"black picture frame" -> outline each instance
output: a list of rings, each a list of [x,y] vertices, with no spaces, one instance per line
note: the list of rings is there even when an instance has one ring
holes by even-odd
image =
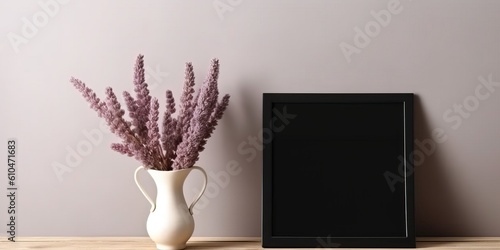
[[[415,248],[414,188],[413,165],[414,136],[413,131],[413,93],[406,93],[263,93],[263,128],[262,132],[263,150],[262,228],[262,247],[267,248],[317,248],[357,248],[384,247]],[[309,177],[307,168],[298,174],[292,174],[279,165],[290,165],[294,171],[306,160],[293,160],[302,153],[294,151],[294,141],[305,136],[309,141],[320,137],[308,134],[321,133],[317,125],[308,123],[327,123],[340,128],[352,129],[356,135],[366,133],[355,130],[366,128],[371,133],[371,123],[360,125],[354,121],[371,121],[380,127],[384,126],[383,117],[388,121],[397,121],[394,129],[381,129],[388,132],[394,131],[395,136],[388,139],[386,144],[393,143],[395,147],[388,146],[392,155],[377,157],[373,163],[355,167],[378,170],[373,177],[363,177],[371,183],[382,183],[378,178],[383,178],[388,184],[387,188],[392,194],[386,193],[381,187],[370,192],[370,198],[360,195],[351,194],[352,188],[342,188],[323,202],[315,203],[308,195],[300,194],[301,190],[291,186],[318,185],[315,177]],[[317,207],[317,216],[312,211],[305,215],[301,213],[303,207],[309,209],[308,205],[319,206],[328,202],[330,207],[336,207],[333,196],[341,194],[347,200],[366,204],[370,201],[379,201],[375,192],[379,192],[382,205],[377,205],[374,211],[368,210],[366,217],[362,209],[347,213],[355,215],[350,219],[367,229],[345,232],[341,231],[349,227],[349,218],[331,232],[327,221],[341,218],[341,214],[331,214],[332,210],[353,211],[342,208],[324,211],[323,207]],[[375,223],[384,228],[383,232],[379,232],[374,224],[379,218],[371,218],[381,211],[390,219],[390,223]],[[403,152],[396,167],[392,160],[397,152]],[[282,191],[287,186],[296,191],[293,195]],[[328,138],[342,138],[344,131],[340,132]],[[320,225],[316,227],[307,220],[312,217]],[[301,224],[306,224],[308,229],[300,228]],[[311,152],[317,155],[318,147]],[[321,112],[323,105],[328,112]],[[364,112],[371,118],[363,118]],[[380,150],[379,154],[384,155],[386,151]],[[300,132],[300,126],[305,128],[304,132]],[[389,169],[379,175],[384,168]],[[291,223],[295,219],[302,222]],[[289,202],[302,205],[298,207]],[[322,171],[318,176],[325,176]],[[391,212],[384,212],[385,207]],[[293,110],[301,110],[298,114]],[[313,194],[314,189],[308,191]],[[347,153],[349,149],[343,149]],[[331,157],[335,157],[334,151]],[[305,118],[296,117],[301,115]]]

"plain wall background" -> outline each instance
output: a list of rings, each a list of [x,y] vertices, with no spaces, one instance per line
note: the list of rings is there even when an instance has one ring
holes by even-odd
[[[445,133],[446,141],[438,144],[436,149],[426,153],[416,171],[416,215],[417,233],[421,236],[500,236],[500,129],[500,93],[499,86],[481,87],[480,77],[500,82],[500,1],[484,0],[401,1],[397,11],[384,25],[377,25],[371,11],[378,13],[397,3],[393,1],[327,0],[261,0],[179,1],[142,0],[32,1],[5,0],[0,2],[0,99],[2,158],[6,156],[6,139],[13,137],[18,139],[18,236],[146,236],[145,222],[149,211],[149,204],[135,186],[132,173],[140,163],[109,150],[109,144],[119,139],[99,127],[100,121],[68,81],[71,76],[79,77],[103,97],[105,86],[111,86],[118,92],[132,90],[133,66],[138,53],[144,54],[153,95],[164,101],[164,90],[171,89],[178,100],[182,86],[185,61],[193,62],[199,86],[206,74],[211,58],[218,57],[221,63],[220,92],[232,94],[230,106],[198,163],[214,176],[232,162],[241,165],[242,172],[229,178],[229,183],[214,183],[197,207],[195,236],[260,236],[261,151],[256,150],[256,156],[238,151],[240,145],[249,151],[249,137],[257,137],[261,126],[261,97],[263,92],[414,92],[418,97],[415,110],[416,139],[428,143],[434,131]],[[68,166],[66,159],[71,151],[85,146],[92,145],[59,181],[52,167],[59,163]],[[355,46],[356,28],[364,30],[367,24],[373,37],[361,43],[349,62],[339,46],[343,43]],[[201,177],[194,172],[184,187],[187,200],[193,197],[201,185]],[[7,199],[3,196],[0,210],[2,225],[7,219]],[[102,139],[92,142],[84,135],[88,132],[102,134]],[[0,181],[0,186],[5,187],[7,171],[3,165]],[[153,190],[152,182],[144,172],[141,179]],[[36,31],[24,28],[35,19],[38,26]],[[42,5],[49,2],[58,3],[47,11]],[[466,104],[461,115],[454,106]],[[13,45],[10,40],[15,36],[19,44]],[[225,10],[219,14],[215,5]]]

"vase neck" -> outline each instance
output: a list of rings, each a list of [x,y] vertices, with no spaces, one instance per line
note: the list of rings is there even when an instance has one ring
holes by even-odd
[[[170,171],[148,170],[156,185],[157,191],[157,196],[170,195],[170,193],[177,194],[181,194],[183,198],[183,186],[185,181],[191,170],[192,169],[183,169],[185,170]]]

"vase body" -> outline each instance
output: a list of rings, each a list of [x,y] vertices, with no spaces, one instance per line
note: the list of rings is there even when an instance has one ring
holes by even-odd
[[[139,183],[137,179],[137,172],[143,168],[141,167],[136,170],[135,180],[138,186],[146,198],[152,205],[150,213],[147,220],[147,231],[150,238],[155,242],[158,249],[166,250],[183,249],[186,247],[186,243],[192,235],[195,225],[192,213],[192,209],[194,205],[202,195],[206,187],[206,175],[202,168],[196,167],[192,167],[187,169],[171,171],[163,171],[148,169],[147,171],[155,182],[157,190],[156,200],[152,200]],[[201,170],[205,178],[205,184],[199,196],[188,206],[185,199],[183,189],[184,183],[188,175],[194,169]]]

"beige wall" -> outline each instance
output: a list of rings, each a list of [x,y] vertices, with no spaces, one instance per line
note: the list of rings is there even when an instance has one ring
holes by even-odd
[[[18,236],[92,236],[146,235],[145,224],[149,209],[148,204],[135,186],[132,175],[139,163],[110,151],[108,144],[118,139],[99,127],[99,120],[68,82],[71,75],[78,76],[101,93],[110,84],[118,91],[131,90],[132,68],[135,56],[144,53],[153,95],[163,98],[165,89],[172,89],[178,100],[183,78],[184,61],[193,61],[198,79],[203,79],[210,59],[218,56],[222,65],[220,83],[221,92],[232,94],[231,106],[198,163],[211,173],[211,187],[197,207],[195,236],[260,236],[261,153],[249,141],[258,134],[261,122],[261,96],[263,92],[413,92],[418,96],[415,123],[417,140],[427,143],[427,150],[422,150],[416,177],[417,233],[422,236],[500,236],[500,153],[500,90],[500,56],[500,1],[429,0],[413,1],[292,0],[120,1],[65,1],[46,7],[39,4],[55,1],[0,1],[0,88],[1,140],[16,136],[19,144],[19,166]],[[186,196],[193,197],[200,185],[200,177],[193,174],[185,188]],[[239,164],[241,172],[231,176],[224,172],[227,164]],[[58,178],[53,169],[59,163],[72,169]],[[439,143],[431,142],[433,133],[441,133]],[[1,221],[7,220],[6,209],[0,209]],[[1,177],[0,186],[6,187],[6,178]],[[0,207],[8,207],[4,196]],[[437,144],[435,151],[428,143]]]

